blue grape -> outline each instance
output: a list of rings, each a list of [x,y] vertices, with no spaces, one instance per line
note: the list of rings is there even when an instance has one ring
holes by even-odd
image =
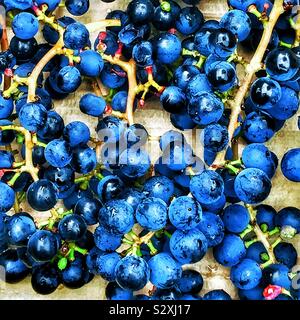
[[[215,258],[217,262],[224,266],[229,267],[231,267],[238,264],[241,260],[245,258],[246,254],[246,249],[244,244],[242,240],[239,236],[231,234],[226,234],[222,242],[218,246],[214,247],[213,253]]]
[[[272,207],[268,205],[260,205],[256,207],[255,206],[256,213],[257,211],[256,218],[257,224],[262,228],[267,230],[262,230],[265,231],[270,231],[274,229],[275,227],[275,217],[277,213],[275,209]],[[261,226],[265,225],[264,226],[264,227]]]
[[[177,198],[173,200],[169,207],[169,211],[168,212],[170,221],[177,229],[184,230],[190,230],[196,228],[202,220],[202,210],[201,206],[198,201],[191,197],[183,196]]]
[[[203,300],[232,300],[229,294],[223,290],[219,289],[220,290],[213,290],[208,292],[203,296]]]
[[[71,163],[72,168],[78,173],[86,174],[92,171],[96,168],[97,162],[96,155],[95,151],[86,145],[83,145],[83,146],[73,149],[73,157]]]
[[[88,44],[89,38],[89,32],[86,27],[82,24],[78,22],[76,22],[68,25],[65,30],[63,37],[64,41],[66,47],[73,50],[78,50],[83,48]]]
[[[156,176],[149,179],[144,183],[143,192],[147,197],[153,197],[158,198],[162,200],[166,203],[169,203],[174,193],[174,183],[169,178],[162,176]]]
[[[260,264],[261,264],[269,260],[269,255],[268,257],[267,251],[264,246],[261,242],[256,242],[252,244],[247,248],[246,258],[249,259],[253,260]]]
[[[80,16],[86,13],[89,9],[89,0],[67,0],[65,4],[67,9],[72,15],[76,16]]]
[[[244,12],[240,10],[233,10],[226,12],[223,16],[220,21],[220,25],[221,27],[231,31],[232,33],[236,35],[239,41],[242,41],[246,39],[249,35],[251,31],[251,21],[247,14]]]
[[[155,54],[158,61],[165,64],[171,64],[175,62],[180,56],[182,47],[181,48],[181,43],[179,39],[176,35],[169,33],[161,33],[157,39],[155,40],[154,49]]]
[[[122,288],[136,291],[142,289],[146,285],[149,280],[150,276],[150,269],[147,263],[143,258],[135,256],[127,256],[121,260],[117,265],[115,270],[116,276],[116,281]]]
[[[188,108],[188,113],[195,123],[199,125],[206,125],[217,122],[220,120],[224,111],[224,106],[220,99],[217,98],[214,94],[205,92],[201,92],[194,97],[189,101]]]
[[[205,204],[209,204],[214,202],[221,198],[224,191],[224,184],[223,180],[219,174],[213,171],[209,170],[205,170],[199,175],[192,177],[190,185],[190,190],[194,197],[201,203]]]
[[[73,121],[75,122],[71,122],[66,126],[65,127],[63,133],[63,137],[64,139],[72,148],[77,147],[81,145],[85,145],[89,141],[90,137],[90,130],[88,126],[84,123],[80,121]]]
[[[255,168],[259,169],[263,171],[267,174],[270,179],[274,176],[277,167],[274,162],[272,154],[268,148],[262,144],[254,143],[247,145],[247,147],[243,150],[242,157],[242,161],[246,168]]]
[[[281,163],[281,170],[284,176],[289,180],[295,182],[300,182],[300,148],[296,148],[288,151],[284,156]]]
[[[203,286],[203,279],[201,274],[195,270],[187,269],[182,272],[182,276],[179,280],[177,284],[179,289],[182,293],[191,294],[196,294],[200,292]]]
[[[45,158],[48,162],[52,166],[60,168],[64,167],[69,164],[72,160],[72,154],[71,149],[69,145],[66,141],[59,139],[52,141],[48,143],[45,149]]]
[[[98,226],[95,231],[94,234],[94,238],[95,244],[100,250],[108,252],[116,250],[121,245],[122,237],[123,236],[113,234],[109,232],[104,228],[100,226]]]
[[[83,237],[87,230],[87,225],[83,217],[79,215],[73,214],[71,214],[66,216],[59,222],[58,227],[59,233],[62,238],[67,241],[76,241]]]
[[[173,234],[170,240],[170,249],[174,257],[181,263],[186,264],[191,263],[195,263],[199,261],[203,258],[207,251],[208,247],[208,242],[205,236],[199,229],[193,229],[188,231],[176,230]]]
[[[80,53],[80,62],[78,65],[79,70],[82,75],[90,77],[99,77],[102,70],[104,66],[104,63],[102,58],[100,54],[94,51],[90,50],[87,50]]]
[[[198,224],[198,229],[204,234],[206,238],[208,243],[208,247],[213,247],[220,244],[222,241],[224,237],[224,224],[222,220],[219,215],[206,211],[204,211],[199,226]]]
[[[134,224],[133,208],[124,200],[111,200],[106,203],[104,207],[100,209],[99,214],[99,221],[101,221],[103,227],[112,234],[119,235],[128,233],[130,231]]]
[[[226,207],[223,213],[222,219],[224,223],[225,227],[229,232],[236,233],[240,233],[244,231],[248,225],[250,221],[250,217],[247,209],[244,207],[240,205],[236,204]]]
[[[254,168],[250,168],[242,171],[236,178],[234,184],[234,188],[238,198],[243,201],[249,204],[255,204],[261,202],[267,198],[270,193],[272,185],[270,180],[263,170]]]
[[[81,111],[82,112],[90,116],[97,117],[98,117],[102,116],[105,111],[106,107],[106,101],[101,97],[96,96],[95,94],[89,93],[84,95],[83,95],[80,100],[79,106]]]
[[[181,266],[167,253],[161,252],[156,255],[150,259],[148,263],[150,270],[150,280],[152,284],[161,289],[165,289],[172,288],[177,282],[181,278],[182,272]]]
[[[15,35],[19,38],[23,40],[27,40],[33,38],[37,33],[39,28],[39,24],[37,19],[33,14],[26,12],[21,12],[15,16],[12,22],[12,28]]]
[[[144,228],[151,231],[157,231],[165,227],[167,222],[167,207],[166,203],[162,200],[158,198],[150,197],[145,198],[138,206],[136,210],[136,218],[139,224]]]
[[[231,280],[237,288],[249,290],[254,288],[259,284],[262,277],[262,272],[260,267],[258,263],[250,259],[245,259],[240,262],[240,263],[236,265],[231,268],[230,278]]]
[[[204,18],[202,13],[201,12],[197,7],[185,7],[180,10],[180,11],[175,24],[177,30],[184,35],[189,35],[194,33],[198,30],[200,29],[204,22]]]
[[[287,266],[287,267],[291,269],[292,268],[296,265],[297,261],[297,252],[293,245],[290,243],[282,242],[275,246],[274,250],[274,254],[278,262],[283,264]]]
[[[23,106],[19,112],[19,119],[22,126],[26,129],[35,132],[39,130],[45,124],[47,115],[47,111],[43,105],[36,103],[28,103],[24,105]]]
[[[206,126],[202,133],[204,146],[207,150],[208,149],[213,152],[219,152],[223,150],[228,146],[229,140],[229,134],[227,128],[218,124],[211,124],[207,126]]]

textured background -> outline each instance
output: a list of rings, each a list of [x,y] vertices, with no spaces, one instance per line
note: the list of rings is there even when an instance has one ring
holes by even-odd
[[[104,299],[105,282],[100,277],[96,277],[92,282],[80,289],[74,290],[70,290],[61,286],[52,295],[44,296],[38,295],[32,290],[29,277],[18,284],[12,285],[5,284],[0,282],[0,299],[54,299],[65,300]],[[224,289],[232,295],[232,297],[237,298],[236,292],[229,279],[229,269],[219,266],[212,257],[211,251],[205,258],[198,264],[191,267],[200,271],[204,277],[205,281],[204,288],[201,293],[204,293],[212,289]],[[300,207],[300,183],[296,184],[288,181],[284,178],[279,168],[273,180],[273,188],[271,194],[265,203],[272,205],[278,210],[286,206],[293,206]],[[172,127],[169,121],[169,115],[161,110],[159,103],[152,101],[146,103],[146,109],[137,111],[135,117],[136,121],[145,125],[151,135],[156,136],[160,135]],[[96,121],[80,113],[78,103],[81,96],[86,92],[92,90],[88,83],[85,82],[75,94],[71,94],[66,100],[55,102],[55,110],[63,115],[66,124],[75,120],[81,120],[87,123],[91,129],[95,127]],[[297,128],[297,116],[286,122],[284,127],[268,144],[271,150],[281,159],[285,152],[290,149],[300,146],[300,133]],[[90,0],[91,6],[89,12],[84,16],[76,19],[86,23],[93,22],[103,18],[111,9],[122,9],[126,8],[128,1],[116,1],[110,4],[104,3],[99,0]],[[206,18],[210,18],[217,19],[227,11],[227,7],[226,0],[202,0],[200,7]],[[300,245],[299,236],[293,241],[300,254]],[[45,219],[45,214],[35,214],[37,219],[41,218]],[[64,15],[64,9],[59,9],[58,15]],[[189,139],[192,135],[188,133]]]

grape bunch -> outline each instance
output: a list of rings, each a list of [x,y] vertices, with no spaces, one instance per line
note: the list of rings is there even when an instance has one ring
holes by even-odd
[[[17,284],[30,274],[32,287],[40,295],[52,294],[61,284],[71,289],[81,288],[98,275],[107,281],[106,298],[110,300],[232,300],[231,296],[220,287],[205,293],[201,291],[207,279],[191,265],[200,262],[210,250],[217,264],[230,269],[230,278],[241,300],[300,300],[300,291],[295,282],[299,276],[294,270],[299,255],[290,240],[300,234],[300,211],[298,202],[278,211],[264,203],[272,190],[272,180],[279,166],[279,158],[265,144],[298,112],[300,84],[300,29],[293,9],[298,1],[268,0],[228,0],[228,11],[218,20],[206,20],[199,8],[199,0],[185,0],[182,7],[174,0],[131,0],[125,10],[111,10],[105,19],[84,25],[75,18],[89,12],[89,0],[66,0],[64,4],[69,15],[56,17],[61,0],[2,0],[4,7],[14,36],[8,39],[5,26],[0,29],[1,41],[0,66],[2,86],[0,97],[0,263],[5,269],[5,281]],[[154,138],[144,125],[134,122],[134,112],[145,108],[149,97],[159,100],[162,112],[167,112],[174,129]],[[81,96],[78,107],[81,113],[97,122],[95,129],[80,120],[67,123],[54,108],[54,101],[62,104],[67,97],[78,90],[83,81],[91,82],[93,90]],[[280,163],[282,174],[291,182],[300,183],[300,147],[287,151]],[[186,131],[193,129],[203,148],[203,152],[186,138]],[[160,156],[154,160],[149,145],[152,140],[159,144]],[[31,213],[39,213],[43,218],[35,221]],[[40,30],[43,39],[40,44],[36,39]],[[98,34],[95,40],[91,35],[95,30]]]

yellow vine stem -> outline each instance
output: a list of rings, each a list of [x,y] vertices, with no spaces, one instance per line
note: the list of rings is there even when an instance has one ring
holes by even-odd
[[[256,211],[252,206],[247,204],[246,207],[248,211],[250,216],[251,222],[253,225],[253,230],[255,233],[258,241],[262,243],[264,246],[269,256],[269,261],[273,263],[276,263],[276,259],[273,250],[273,248],[268,239],[268,236],[262,232],[259,226],[257,225],[256,220]]]
[[[253,78],[256,72],[261,69],[262,63],[263,58],[266,50],[271,38],[273,30],[277,21],[280,16],[284,11],[283,4],[283,0],[275,0],[274,5],[269,17],[269,21],[264,25],[264,31],[260,42],[255,53],[250,62],[246,67],[246,74],[235,97],[230,103],[231,107],[231,111],[230,122],[228,127],[229,139],[230,143],[231,143],[236,128],[238,123],[238,117],[241,112],[241,107],[251,84]],[[218,154],[211,168],[217,168],[223,165],[226,153],[226,149]]]
[[[63,35],[64,29],[59,28],[60,37],[58,41],[55,46],[51,48],[39,62],[35,67],[28,79],[28,102],[34,102],[36,98],[36,93],[37,81],[39,76],[43,69],[49,61],[57,55],[64,53],[63,47],[64,47]],[[104,20],[86,25],[86,28],[91,32],[102,29],[109,26],[120,26],[121,24],[120,20],[110,19],[104,19]],[[45,23],[50,23],[50,21],[44,19]],[[52,21],[53,24],[52,18],[48,18]]]
[[[103,59],[112,64],[120,66],[127,74],[129,87],[128,89],[128,93],[126,109],[126,115],[129,125],[130,125],[134,124],[133,111],[134,101],[137,93],[136,92],[136,88],[138,87],[136,77],[136,65],[133,59],[131,59],[127,62],[120,59],[119,57],[115,56],[114,57],[109,55],[104,54],[102,55]]]
[[[20,133],[24,135],[25,141],[25,163],[19,170],[19,172],[28,172],[32,177],[34,181],[35,181],[39,180],[38,173],[38,168],[34,167],[33,163],[32,154],[32,150],[34,146],[34,144],[32,140],[32,135],[29,131],[22,127],[14,125],[9,125],[7,126],[2,126],[1,125],[0,130],[12,130]]]

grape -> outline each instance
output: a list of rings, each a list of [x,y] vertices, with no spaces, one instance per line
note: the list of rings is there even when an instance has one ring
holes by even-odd
[[[180,56],[181,50],[182,49],[180,40],[177,36],[171,33],[163,33],[155,40],[154,45],[154,52],[158,61],[165,64],[171,64],[175,62]]]
[[[186,7],[181,9],[179,15],[176,20],[176,29],[181,33],[184,35],[189,35],[194,33],[198,30],[200,29],[204,22],[204,18],[202,13],[198,9],[197,7]]]
[[[63,132],[64,126],[64,122],[62,118],[59,114],[54,111],[48,111],[46,115],[46,119],[44,124],[43,126],[38,128],[37,135],[40,139],[47,141],[50,141],[54,139],[60,138]]]
[[[231,267],[238,264],[246,255],[246,249],[244,244],[242,240],[239,236],[231,234],[226,234],[222,242],[214,248],[213,253],[215,258],[217,262],[224,266],[229,267]]]
[[[210,52],[210,53],[214,53],[216,55],[221,58],[226,58],[228,57],[236,50],[237,42],[235,35],[230,31],[222,28],[218,29],[214,29],[209,36],[208,40],[208,44]]]
[[[33,14],[25,12],[21,12],[15,16],[12,22],[12,28],[14,33],[19,39],[24,40],[28,40],[32,38],[37,34],[39,27],[37,18],[33,15]]]
[[[86,145],[82,145],[84,146],[74,148],[73,151],[73,157],[71,163],[71,167],[78,173],[86,174],[94,170],[97,164],[96,154],[95,151]]]
[[[276,216],[275,221],[276,221],[276,225],[282,227],[280,228],[290,227],[293,229],[294,233],[295,234],[300,232],[300,210],[294,207],[288,207],[280,210]]]
[[[28,245],[27,249],[29,254],[33,257],[33,259],[39,262],[47,262],[51,260],[57,253],[59,246],[58,241],[56,237],[52,232],[44,230],[38,230],[29,238]]]
[[[220,27],[224,28],[230,31],[237,36],[240,42],[241,41],[245,40],[249,35],[251,31],[251,23],[250,19],[245,12],[244,12],[240,10],[232,10],[228,12],[227,12],[222,18],[220,22]]]
[[[150,277],[150,270],[148,265],[145,260],[139,257],[135,256],[127,256],[120,261],[117,265],[115,270],[116,274],[116,281],[122,288],[136,291],[142,289],[147,283]]]
[[[8,221],[7,226],[8,240],[11,245],[19,246],[23,246],[27,244],[29,236],[30,237],[36,231],[36,227],[32,218],[26,213],[19,213],[17,214],[16,214]]]
[[[99,219],[104,227],[111,233],[116,235],[125,234],[129,232],[134,224],[133,208],[124,200],[111,200],[106,203],[105,207],[101,208],[99,212]]]
[[[86,13],[89,9],[89,0],[67,0],[65,3],[67,9],[71,14],[76,16],[80,16]]]
[[[181,278],[182,272],[181,266],[167,253],[162,252],[156,255],[149,260],[148,264],[151,272],[150,275],[150,280],[157,288],[161,289],[165,289],[172,288],[177,282]]]
[[[141,226],[146,229],[152,231],[157,231],[165,227],[167,220],[167,207],[166,203],[162,200],[158,198],[150,197],[145,198],[138,206],[136,210],[136,219]]]
[[[235,180],[234,184],[234,188],[238,198],[243,201],[249,204],[255,204],[261,202],[267,198],[271,190],[271,182],[265,172],[259,169],[254,168],[250,168],[244,170],[239,174]]]
[[[221,92],[225,92],[233,88],[237,83],[237,77],[235,68],[229,63],[224,61],[217,61],[210,64],[207,71],[206,72],[207,77],[213,88]]]
[[[60,168],[64,167],[69,164],[72,160],[72,154],[70,146],[66,141],[57,139],[52,141],[48,143],[45,149],[45,158],[48,162],[52,166]]]
[[[87,225],[83,217],[79,215],[71,214],[65,217],[59,222],[58,229],[61,236],[64,240],[69,241],[76,241],[83,237],[85,233],[87,230]]]
[[[164,176],[156,176],[149,179],[144,183],[143,192],[147,197],[151,197],[158,198],[162,200],[166,203],[168,204],[170,201],[174,193],[174,185],[173,181],[168,178]]]
[[[124,187],[124,183],[123,182],[118,176],[108,175],[99,181],[96,192],[100,200],[104,201],[105,202],[109,200],[112,200],[119,197],[120,196],[122,192]]]
[[[38,129],[42,128],[46,121],[47,115],[47,111],[45,107],[41,104],[35,103],[27,103],[20,109],[19,116],[20,122],[22,126],[28,130],[33,131],[38,131]]]
[[[173,79],[175,86],[183,90],[184,91],[186,90],[189,82],[192,78],[200,73],[199,69],[197,67],[188,65],[183,65],[179,67],[178,67],[174,73],[173,75]]]
[[[202,209],[200,204],[194,199],[190,197],[182,196],[184,197],[179,197],[174,200],[169,207],[169,218],[171,222],[177,229],[184,230],[190,230],[196,228],[202,220]]]
[[[89,93],[84,95],[83,95],[80,100],[80,104],[79,104],[81,112],[94,117],[98,117],[102,116],[106,108],[106,103],[104,99],[93,94]]]
[[[283,264],[287,266],[288,268],[292,268],[296,265],[297,261],[297,252],[293,245],[289,243],[284,242],[280,242],[274,249],[274,254],[278,262]]]
[[[223,213],[222,219],[227,230],[228,231],[234,233],[240,233],[244,231],[248,225],[250,221],[250,217],[247,209],[244,207],[240,205],[236,204],[226,207]]]
[[[87,45],[88,43],[89,37],[89,33],[85,26],[79,22],[75,22],[67,26],[65,30],[63,38],[65,43],[66,47],[73,50],[77,50],[81,49]]]
[[[270,109],[266,111],[274,118],[280,120],[286,120],[290,118],[296,114],[298,110],[299,106],[299,101],[297,93],[293,90],[287,87],[281,87],[282,93],[281,99]]]
[[[275,80],[280,81],[286,81],[292,79],[299,70],[299,62],[294,52],[288,48],[279,47],[279,48],[272,50],[268,55],[266,61],[266,70],[271,77]]]
[[[35,1],[39,6],[45,4],[48,6],[48,10],[51,11],[55,10],[58,6],[60,2],[60,0],[37,0]]]
[[[212,91],[212,87],[207,78],[204,74],[199,74],[191,78],[191,79],[188,83],[186,90],[186,95],[188,99],[191,99],[199,94],[200,94],[203,92],[210,92]]]
[[[143,125],[139,124],[134,124],[130,126],[129,126],[124,133],[124,138],[126,141],[128,149],[129,148],[133,147],[134,148],[138,148],[143,145],[147,143],[147,138],[148,140],[149,135],[147,131]]]
[[[30,271],[24,263],[18,258],[17,251],[12,249],[10,249],[6,251],[1,255],[1,266],[4,268],[5,272],[5,281],[8,283],[17,283],[24,279],[28,275]]]
[[[212,203],[216,201],[222,196],[224,189],[224,182],[219,174],[210,170],[204,170],[201,174],[196,176],[192,177],[190,185],[190,190],[193,195],[199,202],[204,204],[208,204]]]
[[[259,284],[262,277],[262,272],[260,266],[254,261],[250,259],[243,259],[239,264],[232,267],[230,276],[231,280],[237,288],[249,290],[254,288]]]
[[[168,1],[168,2],[170,6],[170,10],[168,10],[162,5],[158,6],[155,8],[153,17],[152,22],[155,28],[161,31],[167,31],[176,25],[175,24],[176,18],[177,18],[180,11],[180,7],[176,2],[172,1]]]
[[[224,224],[221,218],[217,215],[213,213],[205,211],[204,213],[203,211],[202,219],[200,220],[200,224],[198,225],[198,229],[204,234],[208,242],[208,247],[213,247],[221,243],[224,237]]]
[[[179,88],[175,86],[170,86],[165,89],[160,98],[160,101],[163,107],[167,112],[174,113],[181,113],[184,109],[186,105],[186,97],[183,91]]]
[[[272,207],[268,205],[260,205],[255,208],[255,209],[257,212],[256,218],[258,225],[262,228],[264,228],[263,225],[265,225],[266,231],[270,231],[274,229],[275,227],[275,217],[277,213],[275,209]]]
[[[206,125],[217,122],[221,117],[224,111],[224,106],[222,102],[216,96],[211,93],[201,92],[194,97],[189,101],[188,108],[188,113],[196,124],[202,125]]]
[[[107,286],[105,291],[106,297],[109,300],[131,300],[133,297],[133,292],[130,290],[123,289],[115,282],[109,282]]]
[[[173,234],[170,240],[170,249],[174,257],[181,263],[186,264],[191,263],[195,263],[199,261],[203,258],[207,251],[208,247],[208,243],[206,238],[200,230],[196,229],[191,230],[187,231],[176,230]]]
[[[274,176],[277,166],[274,162],[272,154],[269,149],[262,144],[254,143],[252,143],[247,146],[243,151],[242,156],[242,161],[246,168],[256,168],[260,169],[266,173],[268,175],[270,179]]]
[[[87,268],[82,260],[76,259],[76,260],[71,262],[61,273],[62,283],[67,287],[71,289],[76,289],[80,288],[91,280],[92,276],[88,271]]]
[[[203,279],[200,273],[194,270],[187,269],[182,272],[182,277],[179,279],[178,283],[178,287],[181,292],[184,293],[196,294],[202,289],[203,285]]]
[[[213,290],[211,291],[210,291],[203,296],[203,300],[232,300],[229,294],[223,290]]]
[[[57,192],[55,187],[53,183],[48,180],[44,179],[41,179],[31,184],[27,191],[27,198],[28,202],[32,208],[38,211],[47,211],[53,208],[57,202]]]
[[[58,271],[53,267],[47,264],[41,266],[34,269],[32,273],[31,282],[32,287],[38,294],[47,295],[53,293],[58,287],[60,283],[60,280]]]
[[[271,284],[273,285],[277,285],[286,289],[289,290],[291,286],[291,281],[288,275],[289,271],[288,267],[282,264],[272,264],[264,269],[263,268],[262,286],[267,286]]]
[[[255,242],[248,247],[247,250],[246,258],[256,261],[258,263],[263,263],[270,259],[269,258],[269,257],[266,250],[264,246],[261,242]]]
[[[60,199],[65,199],[71,195],[74,192],[75,188],[74,179],[75,181],[75,173],[73,169],[68,165],[62,168],[52,167],[50,165],[44,173],[43,178],[48,180],[52,182],[55,186],[58,191],[57,196]]]
[[[268,78],[262,77],[264,78],[257,79],[252,85],[250,94],[252,101],[257,108],[262,109],[270,109],[277,104],[280,100],[282,93],[279,83],[269,78]]]
[[[122,28],[123,27],[129,23],[129,18],[126,12],[119,10],[113,10],[107,14],[106,19],[113,19],[120,20],[121,22],[121,26],[119,27],[107,27],[106,29],[111,31],[115,33],[118,33]]]
[[[36,52],[37,48],[37,42],[35,38],[31,38],[27,40],[22,40],[18,38],[16,36],[11,39],[10,44],[10,50],[12,54],[13,54],[17,61],[17,63],[27,62],[32,58],[33,58]]]
[[[113,252],[115,253],[102,254],[97,257],[96,262],[96,269],[97,274],[101,276],[104,279],[108,281],[115,281],[116,279],[116,272],[115,272],[117,264],[120,262],[121,258],[118,253]]]
[[[11,187],[1,181],[0,182],[0,212],[4,213],[5,212],[9,211],[13,206],[15,199],[15,193]]]
[[[150,0],[134,0],[129,3],[129,4],[127,8],[127,13],[131,22],[137,25],[144,24],[149,22],[152,20],[154,13],[154,9],[153,5]]]
[[[283,174],[288,180],[296,182],[300,182],[300,174],[299,167],[300,161],[299,163],[300,154],[300,150],[299,148],[295,148],[288,151],[284,156],[281,163],[281,169]]]
[[[81,145],[85,145],[89,141],[90,137],[90,130],[88,126],[84,123],[80,121],[73,121],[75,122],[71,122],[64,128],[63,135],[64,140],[69,144],[71,148],[77,147]]]
[[[96,77],[100,76],[100,74],[104,66],[104,63],[102,58],[100,54],[91,50],[87,50],[80,53],[80,62],[78,65],[79,70],[82,75],[90,77]]]
[[[109,252],[112,251],[116,250],[121,244],[122,236],[113,234],[113,233],[108,232],[105,228],[101,227],[97,227],[94,234],[94,238],[95,244],[100,250]]]

